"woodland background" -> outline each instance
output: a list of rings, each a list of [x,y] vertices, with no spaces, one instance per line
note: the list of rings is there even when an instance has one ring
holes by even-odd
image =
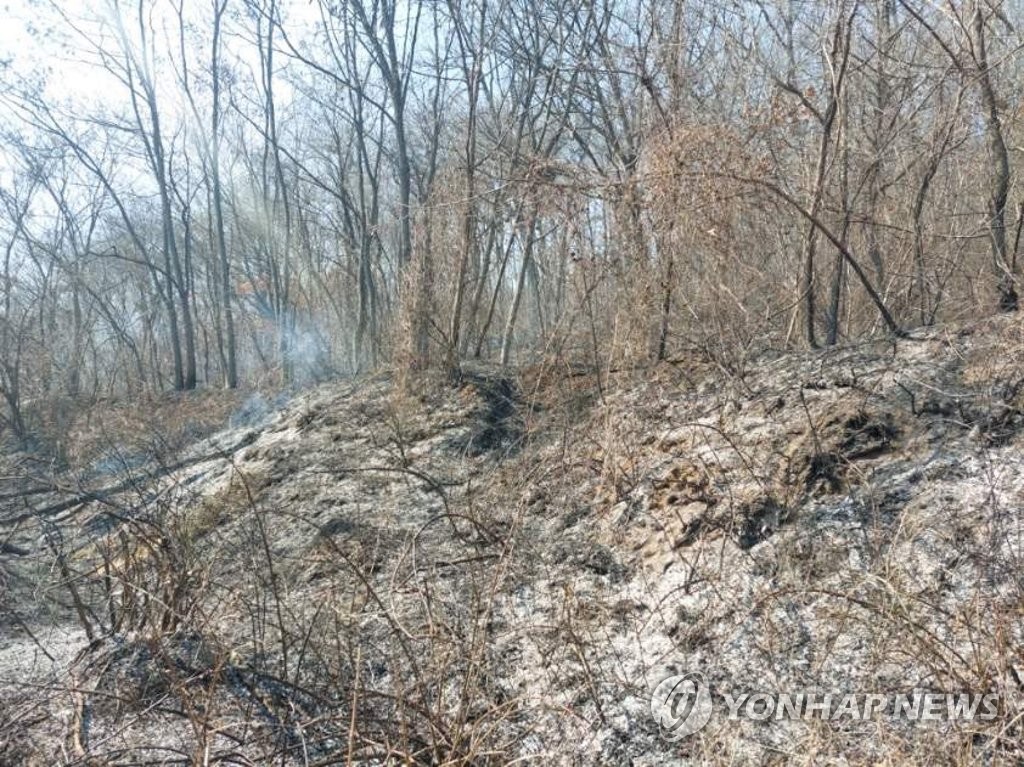
[[[467,359],[519,365],[546,359],[606,368],[694,355],[732,370],[759,349],[825,345],[1016,308],[1016,277],[1024,198],[1014,170],[1021,160],[1023,13],[1019,2],[600,0],[313,0],[106,0],[93,4],[26,4],[19,11],[28,43],[3,58],[0,92],[0,383],[5,431],[25,442],[43,422],[55,429],[84,403],[202,387],[281,386],[380,368],[453,371]]]

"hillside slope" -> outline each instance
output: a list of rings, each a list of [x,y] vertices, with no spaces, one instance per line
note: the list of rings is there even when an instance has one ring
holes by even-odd
[[[116,484],[57,491],[7,506],[3,524],[10,551],[0,557],[9,588],[0,636],[0,760],[13,764],[347,764],[741,764],[1014,763],[1024,757],[1021,698],[1024,691],[1024,324],[1003,318],[964,327],[923,330],[909,340],[759,357],[744,370],[725,372],[704,361],[596,377],[560,369],[525,371],[513,380],[487,368],[469,372],[459,387],[424,387],[420,397],[398,396],[385,377],[320,386],[252,425],[235,427]],[[913,721],[897,717],[728,718],[722,695],[810,690],[888,694],[918,691],[999,694],[999,714],[990,720]],[[687,672],[703,673],[716,701],[710,724],[684,739],[669,741],[650,712],[651,693],[664,677]]]

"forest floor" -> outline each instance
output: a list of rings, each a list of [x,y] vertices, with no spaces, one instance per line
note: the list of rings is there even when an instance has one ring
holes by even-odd
[[[1024,758],[1024,326],[1017,318],[996,318],[964,326],[916,330],[912,338],[817,351],[762,354],[737,371],[700,360],[600,375],[554,366],[504,373],[483,366],[467,370],[459,385],[423,385],[417,395],[399,392],[386,375],[329,383],[284,399],[235,400],[216,415],[225,428],[201,439],[167,441],[143,461],[18,478],[0,508],[0,764],[565,764],[1017,764]],[[759,716],[754,708],[731,718],[727,703],[746,693],[990,694],[998,701],[992,716]],[[651,695],[665,677],[699,672],[715,704],[706,727],[676,740],[652,715]]]

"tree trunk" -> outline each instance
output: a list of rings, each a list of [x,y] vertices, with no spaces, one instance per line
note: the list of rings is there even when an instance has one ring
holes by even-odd
[[[972,22],[976,62],[978,71],[978,82],[984,113],[985,128],[990,150],[990,168],[989,229],[994,268],[996,276],[999,309],[1003,311],[1016,311],[1018,307],[1018,295],[1015,288],[1015,277],[1009,265],[1005,222],[1010,173],[1008,153],[1003,134],[999,113],[998,103],[990,73],[986,49],[985,26],[981,2],[975,6]]]
[[[510,360],[511,350],[517,316],[530,266],[534,241],[534,232],[536,221],[536,212],[531,217],[526,229],[526,234],[523,246],[523,263],[518,277],[504,331],[500,356],[500,362],[502,366],[507,366]]]

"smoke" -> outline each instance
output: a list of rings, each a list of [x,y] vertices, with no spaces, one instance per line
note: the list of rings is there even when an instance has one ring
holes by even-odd
[[[301,325],[297,319],[284,334],[285,346],[284,352],[292,373],[292,383],[297,386],[302,386],[320,383],[337,377],[338,373],[331,361],[331,353],[328,343],[316,325]]]
[[[251,395],[229,416],[228,422],[230,428],[261,426],[271,419],[274,415],[284,408],[290,400],[290,396],[284,392],[279,393],[270,399],[257,391]]]
[[[152,455],[147,451],[130,451],[112,450],[107,452],[101,457],[93,462],[87,471],[86,476],[93,479],[115,477],[146,466],[152,459]]]

